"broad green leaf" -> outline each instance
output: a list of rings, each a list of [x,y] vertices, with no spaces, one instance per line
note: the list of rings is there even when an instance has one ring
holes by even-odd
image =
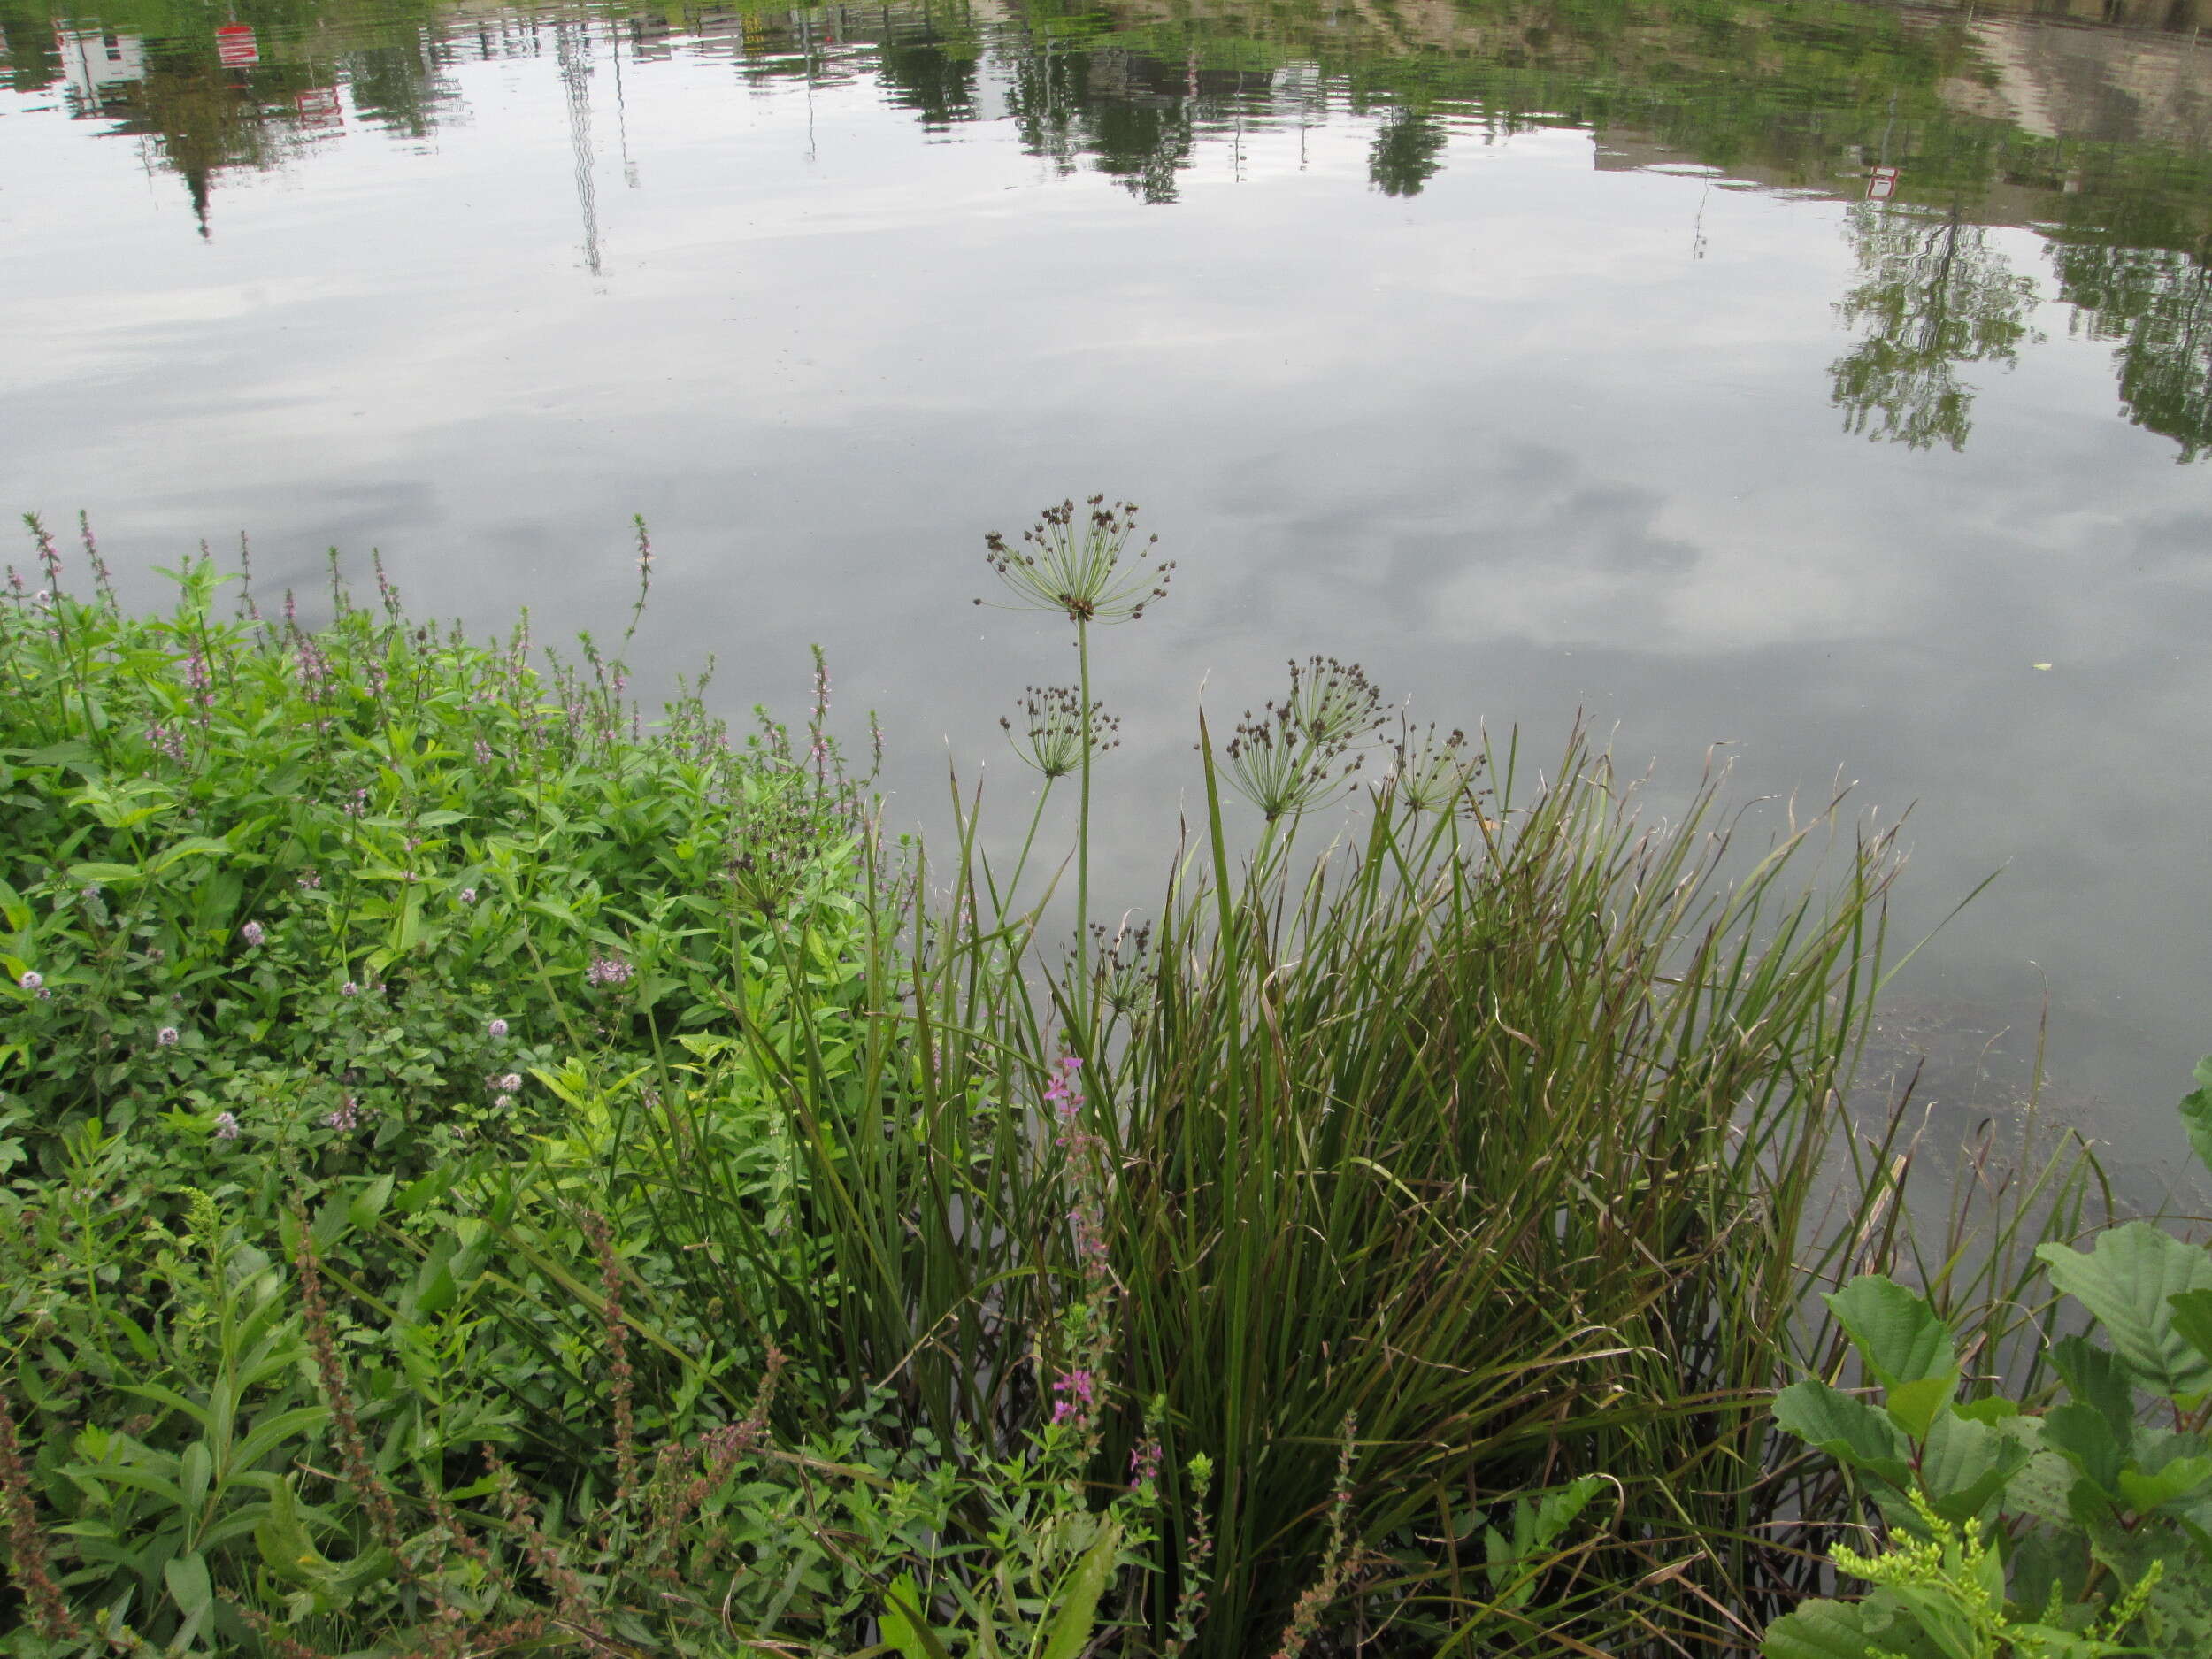
[[[2121,1471],[2117,1479],[2119,1490],[2131,1509],[2144,1515],[2168,1502],[2196,1494],[2212,1481],[2212,1456],[2177,1457],[2154,1472],[2146,1472],[2131,1468]]]
[[[2051,1358],[2074,1401],[2097,1410],[2109,1425],[2116,1445],[2125,1446],[2131,1440],[2135,1419],[2134,1385],[2129,1371],[2110,1350],[2093,1344],[2079,1335],[2071,1335],[2052,1345]]]
[[[1761,1649],[1766,1659],[1873,1659],[1878,1651],[1869,1632],[1870,1615],[1865,1604],[1810,1599],[1768,1627]]]
[[[2208,1168],[2212,1168],[2212,1056],[2206,1056],[2194,1067],[2194,1079],[2201,1086],[2181,1100],[2179,1110],[2192,1144],[2199,1157]]]
[[[1910,1448],[1899,1428],[1884,1412],[1817,1379],[1808,1379],[1785,1388],[1776,1398],[1772,1414],[1782,1427],[1853,1468],[1870,1472],[1900,1487],[1909,1484]]]
[[[2108,1418],[2093,1405],[2077,1401],[2053,1407],[2043,1415],[2042,1444],[2062,1455],[2101,1492],[2112,1498],[2120,1496],[2119,1476],[2128,1455],[2128,1444],[2116,1437]]]
[[[2187,1342],[2200,1355],[2212,1360],[2212,1290],[2196,1289],[2176,1293],[2168,1299],[2175,1327]]]
[[[213,1594],[210,1574],[204,1559],[197,1554],[186,1554],[173,1558],[163,1569],[164,1580],[178,1607],[194,1622],[203,1621],[212,1609]]]
[[[371,1181],[349,1203],[346,1212],[350,1225],[356,1229],[365,1229],[372,1225],[381,1212],[391,1194],[395,1178],[389,1173],[386,1173]]]
[[[2078,1299],[2101,1322],[2114,1351],[2147,1386],[2168,1398],[2178,1401],[2200,1395],[2212,1387],[2212,1359],[2196,1350],[2176,1326],[2169,1298],[2183,1291],[2212,1288],[2212,1254],[2180,1240],[2151,1223],[2138,1221],[2102,1233],[2093,1253],[2083,1253],[2055,1244],[2040,1245],[2036,1252],[2058,1289]]]
[[[1075,1659],[1090,1640],[1095,1622],[1097,1605],[1112,1574],[1120,1540],[1119,1524],[1109,1517],[1099,1527],[1097,1537],[1082,1555],[1061,1588],[1061,1603],[1048,1629],[1041,1659]]]
[[[1824,1300],[1850,1336],[1866,1366],[1888,1393],[1887,1409],[1916,1440],[1927,1432],[1930,1421],[1955,1389],[1959,1371],[1951,1332],[1924,1299],[1881,1275],[1860,1275]]]
[[[1947,1410],[1937,1414],[1927,1435],[1919,1470],[1921,1485],[1933,1508],[1946,1518],[1962,1522],[1979,1516],[2028,1461],[2030,1448],[2014,1435]]]

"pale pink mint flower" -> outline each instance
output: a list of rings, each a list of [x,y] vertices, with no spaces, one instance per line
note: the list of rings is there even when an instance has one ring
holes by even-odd
[[[360,1115],[355,1097],[350,1094],[344,1094],[339,1107],[326,1116],[323,1121],[327,1127],[339,1131],[349,1131],[357,1125]]]
[[[19,984],[26,991],[37,992],[44,986],[43,976],[35,971],[26,971],[20,975]]]
[[[258,922],[249,920],[240,930],[241,937],[246,944],[251,947],[258,947],[263,943],[265,936],[264,929]]]
[[[588,984],[595,986],[619,985],[629,981],[634,971],[631,965],[618,956],[595,956],[588,967],[585,976]]]
[[[488,1022],[487,1027],[488,1034],[492,1040],[503,1039],[508,1034],[509,1027],[508,1022],[503,1018],[495,1018]]]
[[[511,1094],[521,1089],[523,1080],[518,1073],[510,1072],[498,1079],[496,1087],[501,1093]]]
[[[165,1026],[159,1029],[157,1038],[157,1045],[165,1048],[176,1046],[181,1039],[179,1028],[173,1026]]]
[[[241,1127],[234,1113],[226,1110],[216,1116],[212,1135],[218,1140],[229,1141],[240,1138]]]

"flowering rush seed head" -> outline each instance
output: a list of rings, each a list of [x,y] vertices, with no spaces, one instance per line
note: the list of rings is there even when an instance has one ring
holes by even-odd
[[[1086,746],[1086,726],[1079,689],[1066,687],[1028,687],[1018,706],[1022,723],[1002,717],[1000,723],[1019,757],[1050,780],[1066,776],[1079,767]],[[1119,746],[1119,718],[1108,713],[1095,699],[1089,709],[1088,747],[1097,754]]]
[[[1165,597],[1176,564],[1156,556],[1156,534],[1139,545],[1133,555],[1128,547],[1137,533],[1135,504],[1118,502],[1108,507],[1102,495],[1094,495],[1079,510],[1072,499],[1046,509],[1017,546],[997,532],[986,537],[987,561],[1022,608],[1058,611],[1077,623],[1128,621],[1141,618],[1148,606]]]

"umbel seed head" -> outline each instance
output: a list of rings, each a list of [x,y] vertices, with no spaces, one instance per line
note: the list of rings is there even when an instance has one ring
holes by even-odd
[[[1175,564],[1156,557],[1156,534],[1131,549],[1137,533],[1135,504],[1118,502],[1107,506],[1102,495],[1089,498],[1079,523],[1072,499],[1043,510],[1037,523],[1015,545],[996,531],[986,536],[987,561],[1022,608],[1060,611],[1079,625],[1139,619],[1147,607],[1166,596]]]

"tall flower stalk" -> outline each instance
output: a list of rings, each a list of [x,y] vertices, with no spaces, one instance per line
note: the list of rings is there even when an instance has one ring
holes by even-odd
[[[1094,751],[1096,748],[1087,634],[1092,625],[1139,619],[1148,607],[1166,596],[1176,562],[1159,558],[1152,550],[1159,539],[1153,534],[1132,553],[1129,545],[1137,534],[1137,506],[1121,501],[1107,505],[1102,495],[1089,497],[1079,511],[1072,498],[1042,511],[1036,525],[1022,533],[1018,546],[995,531],[986,538],[987,562],[1021,608],[1062,611],[1076,627],[1079,664],[1077,729],[1080,736],[1075,972],[1087,1029],[1094,1024],[1094,996],[1088,971],[1088,850]]]

